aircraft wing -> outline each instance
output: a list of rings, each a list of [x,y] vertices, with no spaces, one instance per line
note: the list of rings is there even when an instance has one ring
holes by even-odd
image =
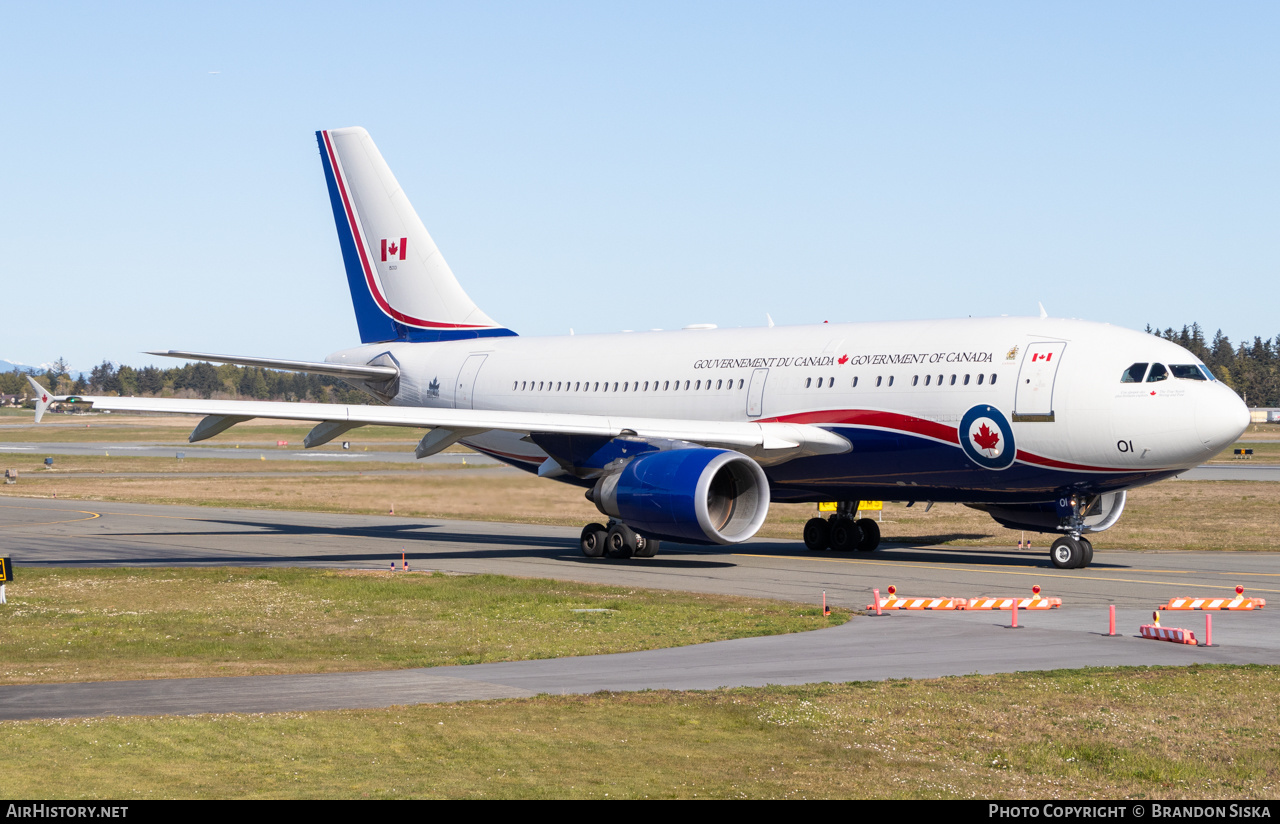
[[[50,403],[72,400],[93,404],[97,410],[194,414],[206,416],[189,436],[189,442],[203,440],[251,418],[302,420],[319,422],[303,443],[308,448],[323,444],[356,426],[383,425],[432,429],[417,450],[418,457],[427,457],[464,438],[495,430],[531,434],[545,433],[610,437],[632,436],[647,440],[674,440],[735,450],[765,463],[777,463],[803,456],[845,453],[852,448],[845,438],[814,425],[649,418],[620,415],[601,416],[561,413],[283,402],[51,395],[33,379],[28,379],[37,394],[36,422],[40,420]]]

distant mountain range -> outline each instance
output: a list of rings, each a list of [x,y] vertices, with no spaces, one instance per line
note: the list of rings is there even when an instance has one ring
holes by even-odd
[[[25,371],[34,368],[42,372],[51,369],[53,365],[53,362],[34,365],[11,361],[7,359],[0,358],[0,372],[8,372],[17,369]],[[83,375],[87,376],[89,374],[87,370],[78,370],[72,369],[68,371],[72,379],[77,378]]]

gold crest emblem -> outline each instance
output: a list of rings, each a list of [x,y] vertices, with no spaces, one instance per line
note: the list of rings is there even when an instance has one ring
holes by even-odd
[[[1019,347],[1015,345],[1007,352],[1006,357],[1007,361],[1011,361],[1015,359],[1019,351]]]

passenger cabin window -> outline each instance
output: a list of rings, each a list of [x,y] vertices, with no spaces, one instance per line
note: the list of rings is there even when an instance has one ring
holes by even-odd
[[[1169,365],[1174,377],[1179,379],[1200,380],[1205,380],[1205,378],[1197,365],[1175,365]]]
[[[881,376],[877,376],[876,381],[876,386],[879,387],[882,385],[883,377]]]
[[[1133,364],[1122,373],[1121,383],[1141,383],[1149,364],[1143,362]]]
[[[1157,382],[1165,380],[1169,377],[1166,367],[1162,364],[1157,363],[1152,366],[1145,382]]]

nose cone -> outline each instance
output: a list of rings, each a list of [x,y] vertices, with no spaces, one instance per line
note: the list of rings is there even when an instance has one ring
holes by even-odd
[[[1249,411],[1243,401],[1225,385],[1216,382],[1204,389],[1212,390],[1201,394],[1196,407],[1196,430],[1207,451],[1215,454],[1235,442],[1247,427],[1250,421]]]

